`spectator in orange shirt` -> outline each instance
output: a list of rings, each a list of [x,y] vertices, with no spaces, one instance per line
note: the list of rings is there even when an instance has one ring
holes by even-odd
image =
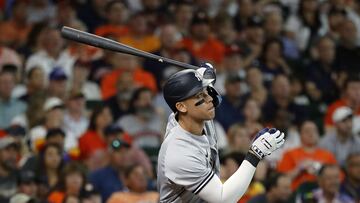
[[[150,89],[155,93],[157,92],[157,86],[156,81],[154,77],[151,73],[144,70],[140,67],[137,59],[135,56],[124,54],[117,54],[118,62],[117,67],[112,71],[104,76],[101,82],[101,87],[102,95],[103,99],[107,99],[115,95],[117,91],[116,84],[118,80],[122,74],[129,74],[128,77],[132,77],[136,87],[146,87]]]
[[[107,163],[106,156],[107,156],[106,152],[107,146],[105,137],[104,133],[104,129],[113,121],[112,117],[109,107],[101,105],[93,111],[91,116],[88,130],[79,138],[80,158],[84,160],[87,166],[90,171],[103,167]]]
[[[323,149],[318,146],[319,138],[319,133],[316,124],[312,121],[306,121],[301,124],[300,131],[301,146],[290,150],[284,153],[283,157],[280,161],[277,168],[280,172],[287,173],[292,179],[292,189],[295,190],[298,186],[307,181],[316,181],[316,176],[317,170],[324,164],[336,164],[336,160],[334,156],[329,150]]]
[[[129,31],[128,27],[124,24],[127,22],[129,14],[127,2],[123,0],[112,0],[107,3],[105,7],[107,22],[107,23],[103,25],[96,28],[95,33],[97,35],[103,36],[110,35],[111,35],[117,39],[126,35],[130,32]]]
[[[357,76],[349,76],[349,78],[345,81],[344,86],[342,91],[343,93],[343,97],[333,102],[328,108],[325,117],[325,122],[324,120],[326,132],[327,131],[328,132],[334,131],[334,123],[332,119],[333,117],[334,112],[339,108],[345,106],[347,106],[351,108],[353,112],[353,114],[355,118],[359,116],[360,114],[360,78]],[[354,122],[354,126],[353,127],[354,131],[360,131],[360,126],[358,126],[357,122]]]
[[[159,193],[157,192],[151,191],[147,191],[147,179],[146,174],[144,168],[140,165],[134,165],[129,167],[125,170],[124,175],[125,184],[129,191],[125,192],[118,192],[113,194],[107,202],[108,203],[132,203],[141,202],[154,203],[159,201]]]
[[[225,48],[223,44],[218,40],[211,35],[210,26],[209,27],[210,20],[206,13],[202,12],[197,12],[195,16],[193,17],[191,25],[191,36],[183,40],[184,46],[199,60],[203,61],[207,61],[216,64],[220,64],[224,56]]]
[[[135,48],[148,52],[153,52],[159,49],[160,45],[160,41],[159,41],[158,37],[157,37],[151,33],[149,33],[149,28],[145,13],[141,12],[137,13],[135,13],[130,19],[129,26],[130,30],[129,34],[119,39],[120,42]]]
[[[27,5],[26,1],[14,1],[12,9],[12,14],[11,18],[7,21],[0,23],[0,28],[1,32],[0,39],[0,43],[14,48],[19,48],[20,46],[24,45],[27,39],[27,36],[32,26],[27,23],[26,13]]]

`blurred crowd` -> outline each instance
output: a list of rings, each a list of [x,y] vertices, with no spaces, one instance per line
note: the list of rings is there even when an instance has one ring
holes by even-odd
[[[159,197],[156,187],[156,168],[158,151],[163,139],[170,110],[163,98],[162,87],[167,78],[182,68],[147,59],[96,48],[63,39],[60,32],[63,25],[99,35],[157,55],[198,66],[206,62],[213,64],[217,72],[216,88],[223,97],[221,106],[216,110],[215,122],[220,152],[221,178],[225,182],[241,163],[254,135],[264,127],[274,127],[286,133],[285,146],[260,162],[254,178],[240,203],[292,202],[301,203],[320,202],[347,203],[360,202],[360,68],[360,1],[356,0],[0,0],[0,203],[90,203],[157,202]]]

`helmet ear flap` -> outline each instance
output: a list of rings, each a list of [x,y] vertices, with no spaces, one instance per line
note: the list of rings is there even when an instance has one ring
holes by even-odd
[[[207,88],[208,94],[212,97],[213,101],[212,100],[214,107],[218,107],[220,104],[222,100],[222,97],[221,96],[217,91],[212,85],[209,85]]]

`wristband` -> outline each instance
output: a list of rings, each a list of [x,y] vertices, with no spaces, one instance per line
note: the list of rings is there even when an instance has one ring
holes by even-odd
[[[246,160],[251,163],[254,167],[258,167],[257,166],[260,161],[260,160],[251,150],[246,154],[245,159]]]

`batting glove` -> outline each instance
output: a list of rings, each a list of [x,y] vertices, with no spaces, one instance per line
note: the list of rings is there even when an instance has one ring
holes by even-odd
[[[268,129],[269,128],[265,128],[259,132],[254,139],[254,140],[249,151],[256,155],[259,159],[263,159],[264,157],[269,155],[274,151],[279,148],[284,144],[284,133],[283,133],[278,130],[274,128]]]

